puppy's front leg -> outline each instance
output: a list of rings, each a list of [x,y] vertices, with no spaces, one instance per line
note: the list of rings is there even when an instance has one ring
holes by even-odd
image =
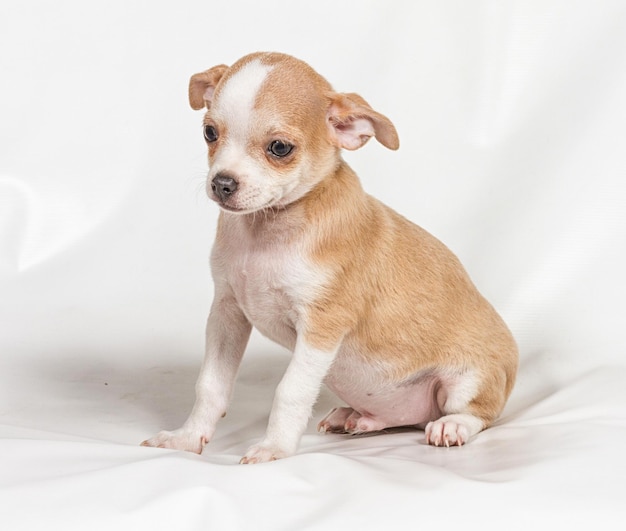
[[[143,446],[162,447],[201,453],[204,446],[212,438],[218,420],[225,415],[232,392],[234,381],[247,343],[251,332],[251,326],[231,295],[216,294],[207,323],[206,334],[206,351],[204,361],[196,385],[196,400],[191,413],[182,427],[173,431],[162,431],[152,438],[142,442]]]
[[[274,400],[265,437],[257,444],[249,448],[245,455],[240,462],[244,464],[266,462],[289,456],[295,453],[302,434],[305,430],[322,383],[335,357],[338,348],[328,351],[320,350],[312,347],[299,337],[297,341],[292,359],[276,391]]]

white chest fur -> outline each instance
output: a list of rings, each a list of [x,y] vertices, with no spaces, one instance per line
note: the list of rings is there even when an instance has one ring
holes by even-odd
[[[290,243],[280,239],[266,239],[262,235],[250,233],[238,219],[224,231],[228,236],[222,239],[215,249],[213,259],[213,272],[217,286],[223,282],[232,292],[238,304],[251,324],[267,337],[291,350],[295,345],[297,331],[306,311],[307,304],[314,300],[325,280],[324,272],[316,267],[305,255],[302,244]]]

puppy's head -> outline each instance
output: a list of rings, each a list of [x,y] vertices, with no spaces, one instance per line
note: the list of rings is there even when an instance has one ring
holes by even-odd
[[[328,82],[305,63],[290,56],[274,53],[256,53],[244,57],[230,67],[219,65],[191,77],[189,88],[190,105],[195,109],[207,108],[203,125],[204,136],[208,146],[210,170],[207,181],[207,194],[225,210],[236,213],[249,213],[268,208],[283,207],[301,198],[334,170],[339,163],[339,148],[358,149],[373,136],[389,149],[398,149],[398,137],[393,124],[384,116],[376,112],[359,95],[335,93]]]

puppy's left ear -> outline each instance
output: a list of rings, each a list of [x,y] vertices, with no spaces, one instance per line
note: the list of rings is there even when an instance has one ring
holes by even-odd
[[[226,71],[229,67],[225,65],[218,65],[210,69],[192,76],[189,83],[189,101],[191,106],[194,110],[198,110],[206,106],[209,110],[212,101],[215,88]]]
[[[355,150],[361,147],[373,136],[387,148],[395,150],[400,146],[397,132],[391,121],[383,115],[373,110],[365,100],[357,94],[351,93],[329,93],[330,103],[327,114],[327,120],[330,131],[331,137],[338,146],[350,150]]]

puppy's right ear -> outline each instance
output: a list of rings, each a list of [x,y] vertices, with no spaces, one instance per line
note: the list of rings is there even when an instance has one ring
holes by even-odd
[[[216,86],[226,71],[229,67],[225,65],[219,65],[200,73],[195,74],[190,78],[189,87],[189,101],[191,106],[194,110],[198,110],[206,106],[209,110],[211,103]]]

